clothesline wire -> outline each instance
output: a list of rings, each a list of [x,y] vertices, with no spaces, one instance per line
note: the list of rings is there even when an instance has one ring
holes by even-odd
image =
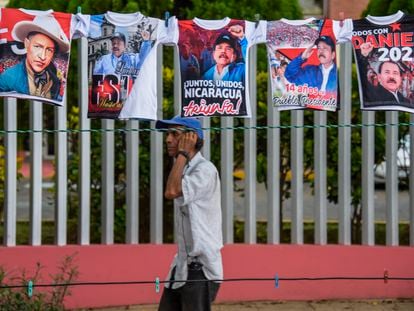
[[[356,128],[373,127],[404,126],[413,126],[414,122],[402,122],[398,123],[371,123],[367,124],[363,123],[347,124],[324,124],[302,125],[277,125],[255,126],[239,126],[217,127],[202,127],[201,130],[212,131],[239,130],[255,130],[278,129],[303,129],[332,128]],[[101,128],[93,128],[89,129],[27,129],[5,130],[0,130],[0,135],[15,133],[17,134],[34,133],[83,133],[88,132],[92,133],[109,132],[118,132],[122,133],[127,132],[151,132],[155,131],[160,132],[164,132],[168,129],[142,128],[113,128],[109,129]]]
[[[231,282],[254,281],[271,281],[275,282],[286,281],[339,281],[343,280],[360,281],[376,281],[380,280],[385,282],[392,281],[414,281],[414,277],[390,277],[385,275],[380,277],[371,277],[367,276],[361,277],[334,276],[322,277],[280,277],[276,276],[271,278],[238,278],[216,279],[208,280],[204,279],[188,280],[176,280],[172,281],[168,280],[124,281],[97,282],[72,282],[41,284],[33,284],[33,287],[51,287],[74,286],[92,286],[115,285],[128,285],[151,284],[157,285],[158,284],[174,283],[185,282],[189,283],[208,282]],[[0,285],[0,289],[26,288],[28,285],[23,284],[21,285]]]

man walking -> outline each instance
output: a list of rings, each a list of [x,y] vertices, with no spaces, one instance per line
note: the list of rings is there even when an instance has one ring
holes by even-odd
[[[175,225],[175,230],[177,237],[178,250],[172,263],[167,279],[171,283],[166,283],[159,307],[160,311],[174,310],[191,311],[211,310],[211,305],[217,294],[220,283],[214,280],[223,279],[223,271],[221,254],[222,242],[221,203],[220,182],[218,172],[215,166],[201,155],[200,151],[203,145],[203,135],[200,122],[196,119],[177,116],[169,120],[161,120],[156,122],[156,129],[167,129],[166,142],[168,155],[176,159],[167,179],[165,194],[166,199],[174,199]],[[198,282],[190,282],[195,279]]]

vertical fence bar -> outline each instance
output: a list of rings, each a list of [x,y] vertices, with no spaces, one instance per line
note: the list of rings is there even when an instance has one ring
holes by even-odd
[[[79,166],[78,189],[79,198],[78,229],[78,243],[82,245],[88,245],[90,242],[90,188],[91,184],[90,179],[91,140],[90,131],[90,121],[87,117],[88,105],[88,88],[86,87],[88,84],[88,55],[87,53],[88,43],[86,38],[80,38],[78,41],[78,72],[79,78],[78,82],[79,102],[79,126],[80,130],[79,137],[79,155],[80,159]]]
[[[232,117],[222,117],[220,121],[222,129],[220,133],[221,137],[221,174],[222,210],[223,214],[222,216],[223,240],[225,244],[234,243],[234,223],[233,225],[234,218],[234,193],[233,174],[234,158],[233,160],[234,152],[234,132],[232,128],[233,126],[233,121]]]
[[[250,60],[249,65],[250,84],[249,88],[250,92],[251,112],[251,118],[246,119],[244,123],[246,127],[251,128],[244,131],[244,143],[245,149],[244,153],[245,169],[246,174],[245,179],[245,215],[244,242],[247,243],[252,244],[256,242],[256,157],[257,153],[256,142],[256,129],[252,128],[256,126],[256,71],[257,47],[253,46],[250,50]]]
[[[338,186],[339,190],[338,197],[339,223],[339,234],[338,241],[340,244],[349,245],[351,242],[351,160],[351,128],[346,126],[344,127],[339,127],[338,134],[339,145],[338,174]],[[339,76],[341,100],[341,109],[339,112],[339,124],[351,124],[351,119],[352,101],[351,96],[352,86],[351,82],[352,72],[352,48],[351,43],[343,43],[340,48],[340,69]]]
[[[174,66],[174,93],[173,91],[174,99],[174,115],[178,115],[181,114],[181,100],[182,96],[181,91],[181,83],[180,62],[180,57],[178,52],[178,48],[177,46],[173,48]],[[176,233],[174,230],[174,241],[176,244],[177,240],[177,238]],[[175,213],[173,213],[173,218],[174,224],[176,220]]]
[[[211,156],[211,129],[210,131],[209,129],[211,125],[210,118],[201,118],[201,124],[202,128],[207,129],[209,130],[204,130],[203,129],[204,140],[204,144],[202,150],[203,157],[207,159],[208,160],[210,160]]]
[[[362,244],[367,245],[375,245],[375,228],[374,197],[375,193],[374,174],[375,140],[375,128],[372,126],[364,126],[362,129],[362,183],[362,237]],[[363,111],[362,116],[363,124],[375,124],[375,112],[371,111]]]
[[[386,204],[386,244],[389,246],[396,246],[399,244],[398,225],[398,173],[397,160],[398,138],[398,127],[394,125],[395,126],[387,126],[386,131]],[[385,112],[386,116],[386,124],[398,124],[398,112],[395,111]]]
[[[326,111],[315,111],[314,114],[315,125],[314,134],[314,151],[315,181],[315,243],[318,244],[323,245],[327,244],[327,128],[326,130],[327,115]]]
[[[35,246],[41,245],[42,206],[42,131],[43,127],[42,123],[43,116],[42,112],[43,110],[42,103],[37,101],[32,101],[30,105],[30,121],[31,125],[30,127],[32,131],[30,135],[31,152],[30,197],[30,239],[29,244]]]
[[[409,231],[410,239],[410,246],[414,246],[414,173],[413,168],[410,167],[414,165],[414,164],[410,166],[409,185],[409,207],[410,227]],[[411,125],[409,130],[410,134],[410,164],[414,162],[414,126],[412,125]],[[410,123],[414,124],[414,114],[410,114]]]
[[[150,222],[150,243],[161,244],[163,241],[163,136],[162,132],[152,131],[150,135],[151,139],[150,147],[151,153],[150,181],[151,185]],[[159,44],[157,52],[157,93],[158,94],[157,101],[157,119],[163,119],[162,104],[163,95],[162,80],[162,46]],[[177,53],[177,55],[174,54],[174,62],[175,74],[174,72],[175,79],[179,75],[178,68],[180,67],[176,67],[176,58],[178,59],[178,53],[175,48],[173,53]],[[155,122],[151,122],[151,128],[155,128]],[[179,85],[174,83],[176,88]]]
[[[102,208],[101,212],[102,224],[102,229],[101,240],[102,244],[113,244],[114,240],[114,160],[114,120],[102,120],[101,122],[103,131],[102,136],[102,153],[101,182],[102,186],[101,193],[101,204]]]
[[[126,150],[127,154],[126,173],[126,181],[127,179],[126,189],[126,244],[137,244],[139,240],[139,188],[139,158],[138,154],[139,142],[139,135],[138,133],[139,125],[138,121],[126,121]]]
[[[291,163],[292,179],[291,183],[292,201],[292,212],[291,235],[291,242],[294,244],[303,244],[303,138],[304,112],[302,111],[296,110],[291,112],[291,124],[294,128],[291,129]]]
[[[5,163],[4,208],[5,215],[4,216],[4,224],[3,243],[7,246],[16,246],[17,205],[17,133],[9,132],[5,134]],[[14,98],[4,98],[4,127],[6,131],[17,131],[17,100]]]
[[[55,133],[55,148],[56,170],[55,183],[56,181],[55,206],[55,243],[61,246],[67,244],[67,202],[68,198],[67,193],[67,128],[66,124],[67,120],[67,101],[65,96],[62,107],[55,107],[55,128],[59,131]]]
[[[280,184],[279,180],[280,176],[280,129],[276,127],[280,125],[280,114],[276,107],[273,106],[270,78],[268,80],[268,95],[267,102],[268,106],[267,123],[269,128],[267,130],[267,182],[268,186],[267,193],[267,213],[268,217],[267,222],[267,244],[280,244]]]

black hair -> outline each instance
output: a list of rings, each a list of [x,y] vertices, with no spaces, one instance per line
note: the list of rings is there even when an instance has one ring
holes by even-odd
[[[402,68],[400,67],[398,63],[390,60],[385,61],[381,62],[378,68],[378,73],[381,73],[383,65],[385,64],[383,63],[389,63],[394,64],[398,67],[400,74],[400,76],[403,72]]]
[[[197,137],[197,140],[195,146],[196,151],[200,151],[203,146],[204,142],[204,140],[199,137]]]
[[[288,64],[286,61],[282,60],[279,67],[287,66]]]

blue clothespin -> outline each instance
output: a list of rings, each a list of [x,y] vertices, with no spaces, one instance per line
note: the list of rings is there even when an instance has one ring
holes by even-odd
[[[31,280],[30,279],[27,285],[27,293],[29,298],[31,298],[33,294],[33,281]]]
[[[156,293],[159,293],[160,289],[160,282],[158,277],[156,277],[155,284],[155,289]]]
[[[279,278],[277,273],[275,276],[275,287],[278,288],[279,286]]]
[[[81,13],[81,6],[78,6],[77,9],[77,13]]]
[[[168,27],[168,22],[170,15],[170,14],[167,10],[165,13],[165,26]]]

